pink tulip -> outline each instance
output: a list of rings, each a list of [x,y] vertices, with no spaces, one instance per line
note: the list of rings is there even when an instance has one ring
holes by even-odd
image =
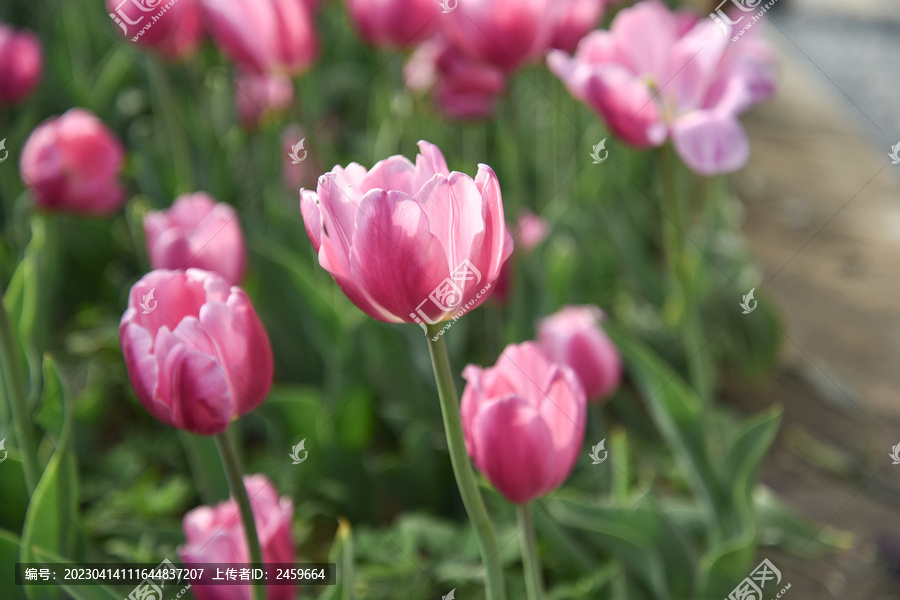
[[[106,0],[106,5],[117,31],[125,38],[144,46],[154,49],[167,59],[182,59],[194,54],[205,36],[205,30],[199,0],[178,0],[170,6],[161,0],[149,0],[139,3],[128,0]]]
[[[475,179],[458,172],[450,173],[439,148],[421,140],[415,166],[403,156],[394,156],[379,162],[369,171],[354,162],[345,168],[337,166],[319,179],[317,191],[301,190],[301,209],[308,235],[318,253],[320,265],[330,272],[347,296],[370,317],[388,322],[438,323],[480,305],[514,246],[505,225],[499,183],[492,169],[482,164]]]
[[[17,103],[33,92],[40,80],[42,73],[43,63],[41,45],[37,37],[28,31],[18,31],[0,22],[0,103],[9,104]]]
[[[575,49],[579,41],[596,25],[610,0],[554,0],[552,10],[548,16],[547,23],[550,29],[546,47],[559,49],[571,52]]]
[[[243,125],[249,130],[254,130],[264,122],[272,119],[289,108],[294,99],[294,89],[292,80],[287,76],[276,74],[269,74],[243,73],[238,75],[235,81],[235,95],[237,111]]]
[[[440,12],[438,0],[346,0],[347,11],[360,35],[369,43],[375,46],[385,46],[406,47],[429,38],[437,29],[440,23]]]
[[[583,443],[586,415],[585,393],[573,371],[567,366],[553,363],[534,342],[507,346],[494,367],[485,369],[469,364],[462,373],[467,382],[461,401],[461,415],[467,450],[475,465],[485,476],[510,502],[521,504],[546,494],[560,486],[570,473]]]
[[[660,146],[669,136],[683,161],[696,172],[706,175],[728,172],[742,168],[749,156],[749,143],[737,115],[774,92],[774,79],[767,55],[756,45],[730,44],[730,40],[711,19],[701,19],[686,12],[674,13],[656,0],[645,0],[617,14],[609,31],[596,31],[583,38],[573,58],[560,51],[552,51],[548,57],[549,66],[565,83],[575,97],[587,103],[603,116],[614,133],[628,143],[637,147]]]
[[[248,547],[238,507],[234,498],[214,506],[201,506],[190,511],[184,516],[183,525],[186,543],[177,550],[182,561],[188,566],[207,563],[222,563],[245,564],[250,562]],[[276,490],[264,475],[258,474],[244,477],[243,481],[248,494],[260,544],[264,563],[294,563],[295,549],[292,539],[291,528],[293,505],[288,497],[279,498]],[[190,586],[195,600],[251,600],[251,590],[249,585],[224,585],[203,584]],[[295,585],[267,585],[267,600],[293,600],[295,593]]]
[[[124,197],[124,192],[117,179],[124,160],[124,147],[98,118],[84,109],[74,108],[60,116],[49,119],[37,127],[25,142],[20,161],[20,173],[24,183],[31,192],[37,205],[48,210],[97,215],[112,213],[120,206]]]
[[[529,252],[535,248],[547,237],[548,229],[546,221],[541,217],[527,209],[523,209],[519,213],[517,220],[516,231],[515,237],[519,247],[525,252]]]
[[[551,10],[551,0],[459,0],[456,8],[444,16],[444,30],[452,45],[479,62],[483,62],[508,71],[514,70],[545,41],[545,22]]]
[[[538,343],[551,359],[572,368],[584,387],[587,397],[593,402],[600,402],[608,398],[619,386],[622,375],[621,359],[615,346],[599,325],[604,315],[599,308],[592,306],[567,306],[556,313],[543,319],[538,328]]]
[[[169,269],[180,270],[190,268],[204,269],[219,274],[231,285],[240,285],[244,275],[246,260],[246,252],[238,218],[233,206],[217,202],[205,192],[179,196],[168,210],[151,212],[144,217],[143,225],[151,266],[155,269]]]
[[[318,52],[318,42],[314,26],[311,4],[303,0],[200,0],[202,5],[210,33],[220,51],[246,71],[295,75],[307,68],[314,60]]]
[[[119,325],[119,337],[131,381],[137,397],[152,416],[169,425],[201,435],[213,435],[225,431],[232,420],[256,408],[266,397],[273,378],[273,357],[267,334],[245,292],[215,273],[194,269],[183,271],[156,270],[147,274],[130,289],[128,307]]]

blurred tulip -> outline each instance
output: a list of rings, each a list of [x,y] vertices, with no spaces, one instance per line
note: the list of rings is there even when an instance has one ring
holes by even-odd
[[[618,387],[621,381],[622,369],[621,359],[615,346],[600,326],[603,315],[602,311],[595,306],[568,306],[541,321],[538,328],[538,343],[551,359],[572,368],[584,387],[588,399],[593,402],[600,402],[608,398]]]
[[[20,173],[25,185],[31,192],[37,205],[48,210],[97,215],[112,213],[120,206],[124,197],[124,192],[117,179],[124,159],[124,147],[96,116],[81,108],[73,108],[62,115],[48,119],[34,130],[24,144],[20,161]]]
[[[307,233],[318,253],[320,265],[330,272],[346,295],[369,316],[387,322],[434,323],[451,319],[463,305],[468,311],[487,299],[482,291],[493,283],[514,245],[505,225],[499,183],[492,169],[482,164],[475,179],[458,172],[450,173],[439,148],[421,140],[415,166],[403,156],[394,156],[377,163],[370,171],[353,162],[345,168],[338,167],[319,178],[317,192],[301,189],[301,208]]]
[[[240,285],[244,275],[246,260],[245,246],[236,212],[232,206],[217,202],[205,192],[179,196],[168,210],[151,212],[144,217],[143,225],[151,266],[155,269],[170,269],[179,270],[194,268],[212,271],[220,275],[232,285]]]
[[[545,22],[551,10],[551,0],[459,0],[456,8],[445,15],[444,30],[452,45],[469,55],[473,59],[509,71],[516,69],[543,41]]]
[[[560,486],[570,473],[583,443],[586,415],[585,393],[574,372],[567,366],[553,363],[534,342],[507,346],[495,366],[485,369],[469,364],[462,373],[467,382],[461,401],[461,414],[467,450],[476,466],[485,476],[510,502],[521,504],[544,495]]]
[[[246,71],[260,73],[272,73],[295,75],[307,68],[314,60],[318,52],[318,41],[314,27],[311,3],[304,0],[200,0],[210,33],[220,51]]]
[[[235,100],[238,114],[244,127],[250,130],[254,130],[266,120],[270,119],[286,110],[294,100],[294,89],[292,80],[288,76],[274,74],[239,73],[235,81]]]
[[[230,563],[241,564],[249,562],[249,552],[238,506],[233,497],[215,506],[201,506],[190,511],[184,516],[183,527],[186,543],[177,550],[181,559],[188,566],[206,563]],[[264,563],[293,563],[295,559],[295,548],[291,537],[293,505],[288,497],[279,498],[276,489],[264,475],[258,474],[242,478],[248,494],[261,548]],[[249,585],[195,585],[190,586],[195,600],[251,600],[251,589]],[[267,600],[292,600],[295,595],[295,585],[268,585],[267,590]]]
[[[191,269],[185,271],[156,270],[147,274],[131,288],[127,309],[120,322],[119,337],[131,381],[137,397],[152,416],[171,426],[201,435],[213,435],[225,431],[232,420],[254,409],[265,399],[272,382],[273,358],[268,336],[245,292],[213,272]]]
[[[440,23],[440,13],[438,0],[346,0],[347,11],[361,37],[374,46],[385,46],[406,47],[427,39],[436,31]]]
[[[172,60],[185,58],[195,53],[205,36],[205,30],[199,0],[178,0],[170,6],[159,0],[142,2],[149,11],[128,0],[106,0],[106,6],[119,32],[125,38],[157,51],[164,57]]]
[[[541,217],[527,209],[523,209],[518,213],[515,240],[516,238],[518,248],[525,252],[529,252],[538,246],[547,236],[548,229],[546,221]]]
[[[550,29],[546,47],[572,52],[583,37],[595,27],[610,0],[554,0],[547,22]]]
[[[43,64],[41,45],[37,37],[28,31],[18,31],[0,22],[0,103],[9,104],[14,104],[31,94],[39,82],[42,74]]]
[[[774,92],[774,76],[766,53],[760,51],[760,44],[732,44],[713,21],[684,12],[674,13],[656,0],[645,0],[618,13],[607,31],[595,31],[582,40],[573,58],[560,51],[552,51],[548,57],[549,66],[564,82],[575,97],[587,103],[600,113],[617,136],[635,147],[660,146],[669,136],[683,161],[698,174],[709,175],[737,170],[745,164],[749,156],[749,143],[737,115]]]

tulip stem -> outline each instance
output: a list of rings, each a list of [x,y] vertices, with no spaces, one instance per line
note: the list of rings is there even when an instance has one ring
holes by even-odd
[[[428,326],[428,344],[437,386],[452,466],[465,508],[476,533],[485,569],[486,600],[505,600],[505,589],[497,539],[482,498],[474,472],[466,451],[458,398],[443,336],[437,336],[442,324]]]
[[[528,503],[516,506],[516,510],[519,530],[519,540],[525,574],[526,591],[528,600],[544,600],[544,588],[539,557],[537,552],[536,539],[530,506]]]
[[[227,431],[214,435],[231,493],[239,508],[243,526],[246,535],[250,561],[253,567],[262,566],[263,560],[251,505],[242,477],[242,472],[237,453]],[[266,600],[265,584],[261,582],[256,582],[251,585],[253,600]]]

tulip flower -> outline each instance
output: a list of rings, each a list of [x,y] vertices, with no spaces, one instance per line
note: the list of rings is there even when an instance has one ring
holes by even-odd
[[[527,254],[535,248],[547,237],[547,225],[544,219],[534,214],[529,209],[524,209],[519,212],[514,237],[516,244],[516,252],[504,263],[496,283],[492,289],[490,300],[501,305],[505,304],[509,299],[514,286],[514,279],[515,263],[517,256],[523,253]]]
[[[438,0],[346,0],[347,11],[361,37],[374,46],[385,46],[406,47],[427,39],[436,31],[440,23],[440,12]]]
[[[195,53],[206,34],[199,0],[178,0],[170,5],[162,2],[153,3],[149,2],[144,3],[147,8],[129,0],[107,0],[106,5],[117,30],[124,37],[141,45],[156,50],[165,58],[173,60],[186,58]]]
[[[7,104],[17,103],[33,92],[40,80],[43,67],[43,63],[41,46],[36,36],[27,31],[18,31],[0,22],[0,103]]]
[[[233,498],[216,506],[201,506],[190,511],[184,516],[183,527],[186,543],[177,550],[181,559],[188,566],[207,563],[223,563],[242,564],[250,562],[250,558],[238,506]],[[253,518],[258,534],[264,563],[293,563],[295,559],[295,549],[291,535],[293,504],[289,498],[279,496],[272,484],[264,475],[259,474],[243,477],[252,510]],[[251,600],[250,585],[224,585],[203,584],[190,586],[195,600]],[[293,600],[295,593],[295,585],[268,585],[267,590],[267,600]]]
[[[240,73],[235,80],[235,95],[237,111],[242,123],[246,129],[251,130],[255,129],[264,121],[286,110],[294,100],[294,89],[292,80],[285,75],[272,74]]]
[[[549,66],[563,81],[576,98],[585,102],[602,115],[615,135],[637,148],[659,146],[669,137],[682,160],[697,173],[708,175],[733,171],[742,167],[749,158],[749,142],[737,116],[754,104],[770,96],[774,90],[774,79],[768,55],[756,44],[730,44],[730,40],[711,19],[701,19],[687,12],[673,12],[656,0],[645,0],[618,13],[607,31],[595,31],[581,41],[573,58],[560,51],[552,51],[548,57]]]
[[[49,119],[37,127],[25,142],[20,160],[20,173],[25,185],[31,192],[37,205],[45,209],[75,213],[99,215],[111,213],[119,207],[124,197],[124,191],[117,180],[124,158],[124,147],[98,118],[84,109],[74,108],[60,116]]]
[[[212,435],[224,432],[232,420],[256,408],[266,397],[273,378],[273,358],[268,336],[245,292],[215,273],[194,269],[183,271],[155,270],[142,277],[130,290],[127,309],[120,322],[119,336],[129,376],[138,399],[151,415],[166,424],[201,435]]]
[[[462,373],[467,382],[461,401],[461,413],[467,451],[478,469],[511,503],[522,504],[546,494],[560,486],[572,469],[583,443],[586,415],[585,393],[574,372],[567,366],[553,363],[536,343],[528,342],[506,347],[495,366],[485,369],[469,364]]]
[[[151,264],[154,269],[186,269],[191,267],[216,272],[232,285],[239,285],[243,279],[246,261],[245,246],[237,215],[233,207],[224,203],[217,203],[207,194],[203,192],[179,196],[168,210],[151,212],[144,217],[143,226]]]
[[[548,16],[549,36],[547,47],[563,50],[570,52],[574,50],[581,39],[596,25],[610,0],[554,0],[551,11]]]
[[[369,171],[355,162],[344,168],[337,166],[318,180],[317,192],[301,189],[301,209],[308,236],[318,253],[320,265],[330,272],[346,295],[369,316],[387,322],[438,323],[480,305],[514,246],[505,224],[499,183],[492,169],[482,164],[475,179],[458,172],[450,173],[438,147],[420,140],[416,165],[400,155],[379,162]]]
[[[318,41],[314,27],[311,3],[304,0],[200,0],[210,33],[219,50],[245,71],[260,73],[275,73],[287,75],[296,75],[308,67],[314,60],[318,52]]]
[[[567,306],[556,313],[543,319],[538,326],[538,343],[544,351],[553,361],[570,366],[581,382],[590,401],[599,402],[608,398],[619,386],[622,375],[622,363],[616,347],[601,328],[600,323],[603,317],[602,311],[595,306]]]

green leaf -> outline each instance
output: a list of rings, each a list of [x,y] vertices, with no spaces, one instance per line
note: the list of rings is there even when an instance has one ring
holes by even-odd
[[[18,560],[19,554],[19,538],[12,532],[0,529],[0,565],[4,565],[4,569],[8,569],[4,576],[6,578],[12,579],[12,568]],[[22,586],[13,586],[10,581],[6,591],[13,594],[8,600],[25,600],[25,588]]]
[[[121,600],[122,596],[114,592],[105,586],[101,585],[74,585],[60,584],[60,587],[68,593],[75,600]],[[69,564],[74,562],[61,557],[54,553],[38,548],[34,548],[34,553],[39,562],[50,567],[54,565]]]
[[[788,506],[779,500],[771,490],[764,486],[758,486],[754,495],[754,513],[760,532],[761,543],[779,546],[792,553],[805,558],[814,558],[839,549],[848,549],[854,545],[854,535],[828,526],[822,527],[799,516]]]
[[[54,411],[50,405],[58,405],[61,417],[60,429],[53,453],[40,479],[27,509],[20,547],[20,562],[38,562],[34,549],[41,548],[58,554],[69,555],[74,544],[74,533],[77,528],[77,469],[74,454],[69,446],[71,435],[71,420],[58,374],[51,358],[45,355],[43,366],[44,382],[42,400],[42,412],[52,415]],[[25,592],[32,600],[59,597],[58,590],[49,586],[28,586]]]
[[[320,596],[320,600],[353,600],[353,584],[355,575],[353,542],[350,524],[341,518],[329,556],[328,561],[337,564],[336,585],[327,587],[325,593]]]

